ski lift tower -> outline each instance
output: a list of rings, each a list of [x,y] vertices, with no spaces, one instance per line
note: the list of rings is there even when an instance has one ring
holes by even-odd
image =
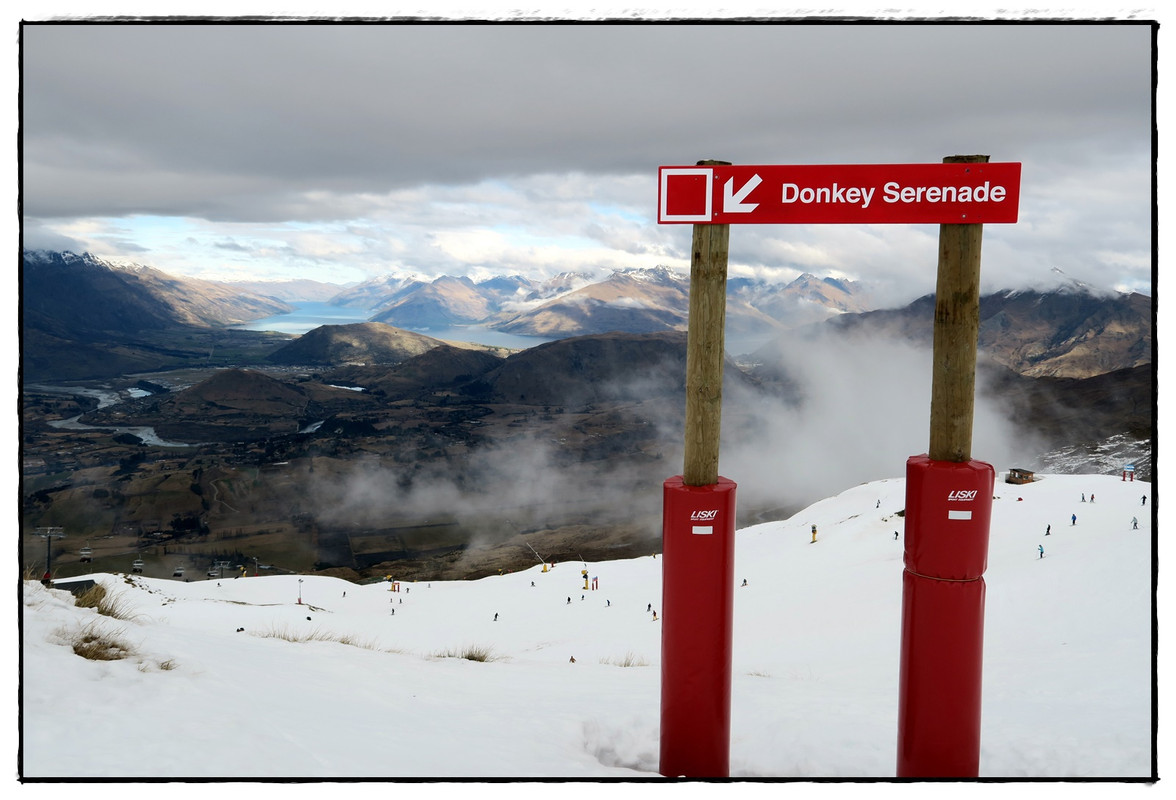
[[[43,538],[46,542],[46,576],[51,575],[51,546],[54,539],[65,538],[64,528],[57,526],[36,527],[34,534]]]

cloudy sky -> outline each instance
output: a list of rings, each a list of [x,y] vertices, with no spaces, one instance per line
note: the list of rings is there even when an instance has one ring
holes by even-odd
[[[986,290],[1052,285],[1058,270],[1099,288],[1152,292],[1153,32],[1146,15],[1129,24],[1030,23],[922,24],[885,18],[849,24],[801,24],[789,16],[734,24],[647,23],[639,24],[522,24],[520,17],[491,24],[25,24],[21,29],[24,246],[77,251],[154,266],[168,272],[217,279],[312,278],[341,284],[387,274],[546,276],[569,270],[689,265],[690,225],[657,225],[657,167],[714,158],[741,164],[855,164],[940,162],[946,155],[979,153],[1023,164],[1019,222],[984,227],[983,278]],[[901,302],[934,290],[938,229],[935,225],[737,225],[731,229],[730,273],[788,280],[804,271],[865,281],[883,298]]]

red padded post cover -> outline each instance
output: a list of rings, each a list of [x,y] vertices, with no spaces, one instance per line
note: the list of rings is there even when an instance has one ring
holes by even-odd
[[[909,458],[907,466],[897,777],[977,777],[979,769],[980,726],[985,585],[982,577],[986,569],[995,471],[991,465],[980,461],[956,462],[933,461],[924,455]]]
[[[659,773],[668,777],[729,777],[736,483],[724,478],[708,486],[687,486],[679,475],[663,482],[663,551],[662,578],[661,639],[661,716]]]

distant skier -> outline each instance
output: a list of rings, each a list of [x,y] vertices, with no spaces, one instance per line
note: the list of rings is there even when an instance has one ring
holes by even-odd
[[[652,621],[657,621],[658,617],[656,611],[652,612]]]
[[[1133,529],[1138,529],[1138,521],[1136,517],[1133,517],[1132,521]]]
[[[899,533],[898,531],[894,531],[894,540],[896,540],[897,541],[899,537]]]
[[[1039,559],[1044,557],[1044,549],[1042,545],[1039,545]]]
[[[567,599],[567,604],[571,604],[571,599],[569,595]]]
[[[748,584],[747,579],[743,579],[742,584],[740,584],[744,587],[748,586]]]
[[[1086,497],[1084,493],[1081,496],[1081,502],[1085,503],[1086,501]]]
[[[1076,525],[1076,514],[1072,514],[1072,526]]]
[[[1091,503],[1095,502],[1095,497],[1093,493],[1092,493],[1090,497],[1090,501]]]
[[[496,622],[498,620],[499,614],[496,612],[494,615],[494,621]]]
[[[611,607],[611,601],[606,599],[606,607]]]
[[[1048,523],[1047,525],[1047,529],[1045,534],[1046,536],[1050,535],[1051,531],[1051,527]]]
[[[1146,499],[1147,499],[1146,495],[1145,495],[1141,497],[1141,505],[1145,505],[1146,503]]]
[[[651,612],[652,610],[651,603],[647,604],[647,612]]]

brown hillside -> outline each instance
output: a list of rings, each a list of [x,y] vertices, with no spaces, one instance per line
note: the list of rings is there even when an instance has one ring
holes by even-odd
[[[343,325],[326,325],[313,329],[269,356],[268,360],[275,364],[300,365],[387,364],[396,364],[441,345],[439,340],[377,322],[368,322]]]
[[[486,375],[476,388],[484,397],[512,403],[577,406],[599,402],[655,400],[673,403],[675,407],[685,401],[686,332],[671,331],[656,333],[611,333],[558,340],[531,348],[514,355]],[[724,373],[724,384],[748,378],[729,360]]]

